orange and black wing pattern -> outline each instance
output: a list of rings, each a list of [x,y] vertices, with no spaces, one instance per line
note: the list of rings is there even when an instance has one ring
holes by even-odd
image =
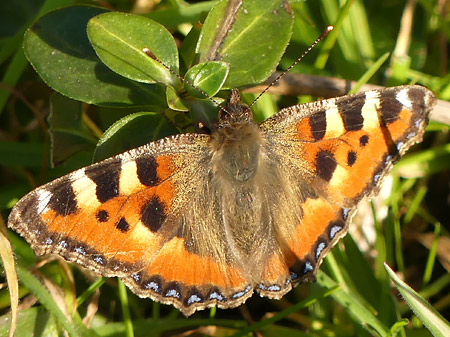
[[[299,282],[313,278],[324,256],[347,231],[348,224],[358,202],[365,197],[370,197],[376,194],[383,179],[389,172],[396,161],[415,143],[421,141],[428,121],[429,115],[436,101],[432,93],[426,88],[419,86],[402,86],[372,91],[288,107],[260,124],[273,157],[279,159],[289,186],[300,186],[293,194],[299,196],[296,200],[292,200],[292,207],[296,207],[296,203],[301,205],[301,218],[295,225],[281,221],[276,225],[280,227],[278,240],[284,248],[285,259],[290,271],[290,280]]]

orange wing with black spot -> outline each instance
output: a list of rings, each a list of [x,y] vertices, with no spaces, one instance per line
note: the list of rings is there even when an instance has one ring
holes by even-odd
[[[301,219],[295,224],[285,222],[282,218],[276,225],[278,229],[278,241],[283,250],[287,267],[285,273],[293,283],[313,279],[324,256],[347,231],[348,224],[357,204],[363,198],[372,196],[377,192],[383,178],[391,169],[393,165],[412,144],[421,141],[431,111],[435,103],[435,98],[428,89],[418,86],[403,86],[372,91],[289,107],[284,109],[261,124],[267,143],[267,151],[271,157],[280,161],[280,167],[287,182],[286,186],[299,186],[292,194],[300,197],[292,199],[292,209],[296,203],[301,203]],[[281,283],[274,283],[270,291],[270,282],[258,291],[267,296],[278,297],[278,292],[284,288]],[[265,268],[270,272],[270,265]]]
[[[31,192],[17,203],[9,216],[9,226],[25,237],[38,255],[55,253],[105,276],[119,276],[138,295],[155,299],[163,303],[171,303],[188,315],[199,309],[216,305],[227,307],[238,305],[252,293],[243,273],[226,253],[227,243],[222,238],[223,230],[215,228],[207,233],[205,226],[195,226],[206,220],[194,217],[192,209],[194,195],[206,184],[207,162],[211,159],[208,147],[209,136],[192,134],[174,136],[144,146],[81,169],[38,188]]]

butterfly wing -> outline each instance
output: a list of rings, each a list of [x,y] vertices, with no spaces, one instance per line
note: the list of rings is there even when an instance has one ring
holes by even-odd
[[[266,150],[270,158],[281,162],[282,178],[285,191],[290,195],[290,210],[300,214],[300,219],[293,223],[285,221],[286,215],[275,217],[279,245],[284,250],[276,258],[286,280],[267,277],[262,279],[263,285],[258,291],[263,295],[271,297],[278,297],[290,288],[290,284],[313,278],[324,256],[347,231],[348,224],[357,204],[362,198],[373,196],[377,191],[383,178],[391,169],[395,161],[413,144],[421,140],[428,121],[428,116],[435,103],[435,98],[428,89],[418,86],[405,86],[379,90],[288,107],[262,123],[261,127],[266,137]],[[267,275],[275,275],[271,270],[273,264],[268,263],[265,268]],[[286,209],[285,214],[291,211]]]
[[[216,228],[217,222],[207,218],[206,211],[197,211],[210,201],[204,199],[208,194],[208,164],[210,160],[209,135],[186,134],[165,138],[81,169],[38,188],[28,194],[17,203],[9,217],[9,226],[23,236],[38,255],[55,253],[105,276],[119,276],[139,296],[152,298],[164,303],[171,303],[187,315],[192,314],[195,310],[216,305],[223,307],[236,306],[252,294],[243,273],[238,267],[233,266],[222,228]]]

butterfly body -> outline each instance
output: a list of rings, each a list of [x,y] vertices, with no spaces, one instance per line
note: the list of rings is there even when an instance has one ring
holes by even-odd
[[[259,125],[254,122],[250,110],[241,104],[237,91],[233,91],[226,108],[219,115],[219,121],[210,134],[185,134],[165,138],[81,169],[38,188],[20,200],[11,212],[8,225],[26,238],[37,254],[55,253],[106,276],[119,276],[138,295],[174,305],[186,315],[211,306],[226,308],[239,306],[255,291],[266,297],[279,298],[300,282],[312,280],[324,256],[346,232],[352,215],[360,199],[373,196],[396,160],[413,144],[421,140],[435,98],[429,90],[418,86],[405,86],[374,91],[285,108]]]

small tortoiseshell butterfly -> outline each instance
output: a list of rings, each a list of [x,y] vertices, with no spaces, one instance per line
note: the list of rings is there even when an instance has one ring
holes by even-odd
[[[9,226],[24,237],[38,255],[54,253],[103,275],[120,277],[135,294],[175,306],[186,315],[209,307],[232,308],[241,304],[255,292],[270,298],[280,298],[300,282],[314,279],[318,268],[326,254],[347,231],[347,227],[359,201],[376,193],[384,177],[403,153],[413,144],[421,140],[436,98],[428,89],[418,86],[400,86],[287,107],[258,125],[253,120],[251,110],[242,104],[238,92],[233,90],[226,106],[219,114],[219,121],[209,134],[181,134],[159,140],[78,170],[34,190],[20,200],[9,215]]]

